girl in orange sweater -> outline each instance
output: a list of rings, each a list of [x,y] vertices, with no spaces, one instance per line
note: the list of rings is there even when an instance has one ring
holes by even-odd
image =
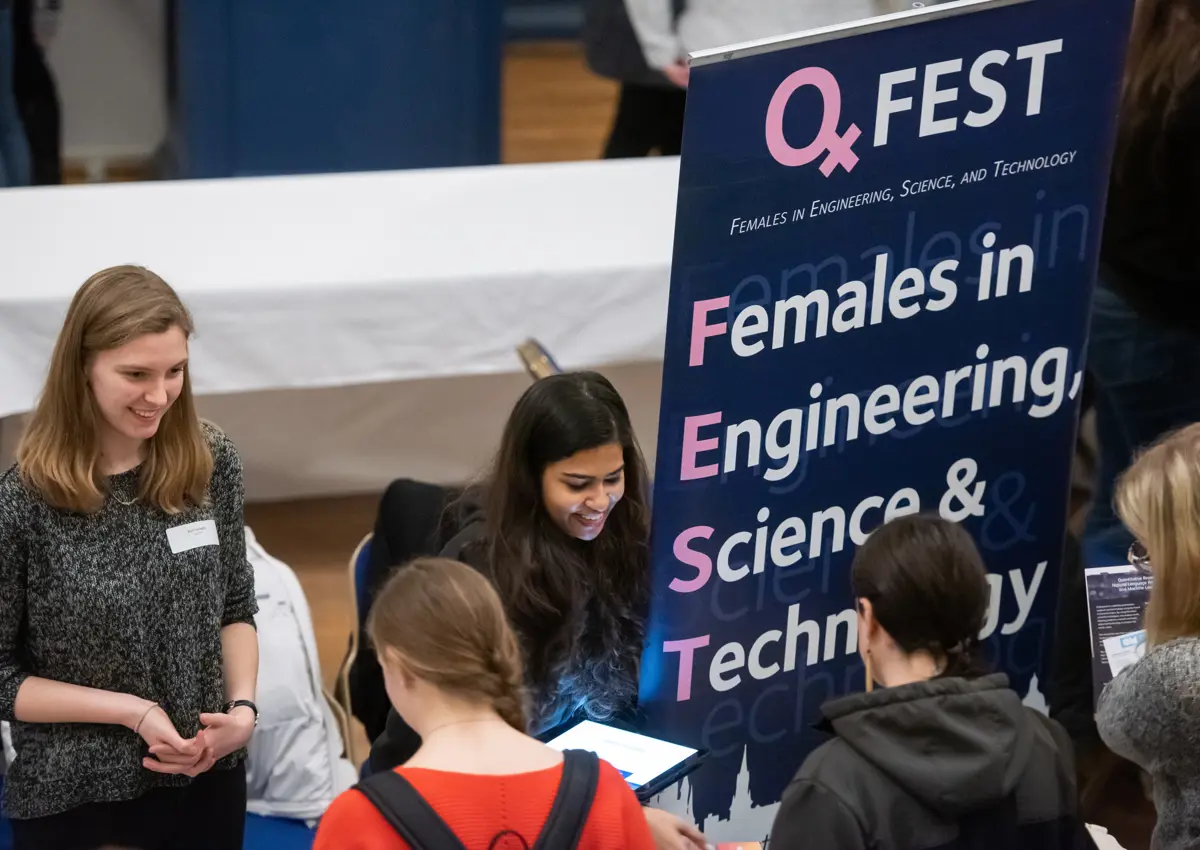
[[[389,698],[397,712],[420,736],[423,745],[412,759],[395,770],[423,798],[468,850],[527,850],[535,844],[549,814],[564,771],[564,755],[526,735],[526,702],[520,651],[492,584],[472,567],[443,559],[422,559],[395,573],[377,597],[368,620],[368,631],[380,659]],[[578,842],[578,850],[655,850],[645,815],[632,791],[613,767],[601,761],[594,796]],[[410,846],[362,791],[351,789],[336,799],[320,823],[314,850],[407,850]]]

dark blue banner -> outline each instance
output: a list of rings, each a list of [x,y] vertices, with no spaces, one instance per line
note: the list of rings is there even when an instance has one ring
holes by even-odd
[[[687,809],[717,837],[761,838],[770,807],[724,831],[711,820],[774,805],[804,757],[822,738],[811,729],[825,700],[865,686],[847,572],[857,543],[887,518],[927,510],[964,524],[978,541],[991,573],[992,603],[983,637],[990,659],[1035,704],[1053,629],[1088,311],[1095,274],[1131,0],[1030,0],[939,6],[898,25],[869,24],[804,43],[698,60],[691,75],[680,183],[654,501],[654,600],[641,686],[649,733],[713,750],[712,760],[691,778]]]

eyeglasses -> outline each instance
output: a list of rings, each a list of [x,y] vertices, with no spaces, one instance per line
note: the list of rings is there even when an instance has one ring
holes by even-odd
[[[1146,571],[1150,569],[1150,560],[1145,546],[1139,541],[1135,540],[1128,550],[1127,556],[1130,564],[1141,570]]]

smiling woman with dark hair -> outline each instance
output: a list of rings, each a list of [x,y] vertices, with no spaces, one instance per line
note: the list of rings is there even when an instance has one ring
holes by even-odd
[[[493,581],[521,644],[532,701],[531,730],[536,734],[580,714],[604,721],[631,709],[635,703],[647,597],[649,517],[646,469],[624,402],[608,380],[595,372],[555,375],[533,383],[516,404],[508,420],[490,475],[452,506],[459,532],[442,548],[441,556],[468,563]],[[406,761],[420,744],[417,737],[393,711],[385,731],[372,749],[370,769],[388,769]]]
[[[490,475],[451,507],[459,530],[441,550],[441,557],[465,562],[492,580],[520,645],[530,700],[529,732],[536,735],[579,716],[603,721],[631,716],[636,706],[639,668],[649,590],[649,536],[648,473],[625,404],[611,383],[597,372],[577,372],[550,376],[532,384],[517,402],[507,421]],[[367,766],[368,773],[392,769],[410,760],[422,741],[394,710],[388,714],[386,730],[374,744]],[[701,834],[667,812],[645,809],[658,848],[705,847]]]
[[[533,692],[535,718],[544,729],[580,712],[602,721],[629,709],[635,703],[648,585],[649,516],[646,471],[623,400],[608,381],[597,373],[583,372],[550,377],[534,383],[515,406],[506,426],[490,483],[476,492],[484,506],[484,521],[458,538],[463,554],[489,573],[521,638]]]

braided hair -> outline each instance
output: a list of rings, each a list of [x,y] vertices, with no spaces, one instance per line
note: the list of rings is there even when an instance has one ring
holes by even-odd
[[[402,659],[405,668],[411,675],[461,699],[491,706],[506,723],[521,732],[527,732],[528,706],[520,648],[506,617],[498,596],[488,579],[466,564],[443,558],[421,558],[396,571],[376,596],[368,620],[367,631],[378,653],[390,649]]]

